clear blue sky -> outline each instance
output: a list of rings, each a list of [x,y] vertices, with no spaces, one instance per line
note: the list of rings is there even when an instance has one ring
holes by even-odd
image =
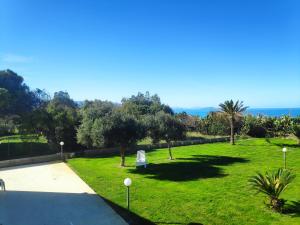
[[[157,93],[165,103],[178,107],[215,106],[227,99],[239,99],[253,107],[300,107],[300,0],[266,1],[260,0],[244,1],[184,0],[180,1],[170,0],[119,0],[95,1],[39,0],[0,0],[0,69],[11,69],[25,77],[25,82],[32,88],[44,88],[51,93],[66,89],[74,100],[95,99],[118,101],[139,91],[144,92]]]

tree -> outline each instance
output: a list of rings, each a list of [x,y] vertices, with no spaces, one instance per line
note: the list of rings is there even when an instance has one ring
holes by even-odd
[[[293,131],[294,135],[298,138],[298,142],[300,146],[300,125],[294,125]]]
[[[156,116],[157,115],[145,115],[142,121],[147,131],[147,136],[151,138],[152,142],[152,144],[158,144],[162,138],[161,139],[161,134],[160,125],[158,120]]]
[[[128,148],[135,145],[137,142],[145,137],[145,131],[144,127],[141,122],[138,121],[134,116],[120,112],[119,110],[114,110],[114,112],[101,118],[97,118],[94,123],[92,129],[92,139],[94,147],[102,147],[108,145],[118,146],[120,150],[121,162],[121,166],[124,167],[125,165],[125,154]]]
[[[44,91],[38,90],[32,92],[29,88],[24,82],[23,78],[14,72],[10,70],[2,70],[0,73],[0,119],[1,123],[0,128],[2,134],[8,134],[24,128],[29,128],[28,125],[30,124],[35,125],[34,121],[30,121],[28,120],[33,112],[40,107],[40,102],[41,98],[40,94]],[[33,127],[30,128],[32,131]]]
[[[16,115],[18,116],[22,116],[26,113],[30,112],[34,108],[35,98],[34,94],[24,82],[23,78],[14,72],[10,70],[2,70],[0,73],[0,99],[1,97],[0,103],[1,107],[0,108],[0,115],[8,116],[12,116]]]
[[[243,102],[240,102],[238,101],[234,103],[233,100],[229,100],[231,101],[225,101],[225,102],[220,104],[219,106],[221,110],[221,112],[227,116],[229,120],[230,124],[230,131],[231,129],[230,136],[230,142],[233,146],[235,144],[234,135],[235,132],[234,131],[235,127],[234,126],[236,121],[243,116],[243,112],[245,112],[248,107],[244,107]]]
[[[160,112],[156,114],[155,118],[156,122],[154,123],[158,125],[158,132],[156,131],[158,135],[157,139],[158,138],[162,140],[165,140],[168,146],[169,156],[170,160],[173,160],[173,157],[171,149],[171,141],[181,140],[185,138],[185,128],[184,124],[179,121],[175,116],[162,112]]]
[[[122,110],[126,113],[133,115],[137,118],[139,118],[142,116],[150,114],[155,115],[156,113],[160,111],[164,111],[165,113],[174,114],[173,110],[168,106],[161,103],[161,101],[158,95],[150,95],[148,91],[144,95],[143,93],[139,93],[135,96],[136,95],[133,95],[129,98],[123,98],[122,101]]]
[[[58,147],[58,143],[61,141],[65,141],[65,150],[72,150],[76,147],[76,128],[79,124],[79,118],[77,112],[77,107],[76,103],[72,100],[67,92],[60,91],[55,93],[53,99],[49,103],[46,108],[45,113],[45,123],[44,127],[43,132],[46,136],[48,140],[53,146]]]
[[[202,118],[200,125],[201,132],[205,133],[209,135],[228,135],[230,132],[229,123],[228,119],[226,115],[219,112],[216,112],[212,111],[214,112],[209,112],[207,116],[204,118]]]
[[[46,110],[48,103],[49,105],[50,99],[50,95],[44,90],[36,89],[33,93],[35,97],[33,110],[29,113],[24,114],[22,121],[19,127],[19,131],[25,133],[40,135],[43,133],[46,133],[48,127],[51,126],[52,119],[50,115]]]
[[[91,136],[92,128],[95,122],[95,120],[111,114],[113,110],[119,107],[115,104],[111,102],[107,101],[96,100],[94,101],[85,101],[82,108],[80,109],[81,123],[78,129],[77,130],[77,142],[87,147],[92,147],[93,145],[93,141]]]
[[[252,187],[258,191],[259,192],[266,194],[269,198],[269,203],[270,207],[276,211],[277,211],[281,212],[285,202],[283,199],[279,199],[279,198],[281,194],[295,178],[295,175],[291,174],[291,172],[287,170],[281,168],[276,171],[272,172],[273,173],[268,172],[264,175],[260,173],[258,173],[249,180]]]
[[[6,108],[9,104],[9,95],[8,90],[4,88],[0,88],[0,111],[4,108]]]
[[[175,117],[181,121],[185,126],[187,131],[197,131],[199,128],[200,124],[200,120],[199,116],[195,116],[189,115],[185,112],[183,112],[175,114]]]

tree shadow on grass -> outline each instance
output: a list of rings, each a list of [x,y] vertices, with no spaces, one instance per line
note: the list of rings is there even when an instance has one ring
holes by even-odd
[[[204,225],[201,223],[196,223],[192,222],[190,223],[186,223],[172,222],[155,222],[155,224],[180,224],[184,225],[182,224],[187,225]]]
[[[292,201],[289,203],[287,203],[283,211],[284,214],[288,214],[292,216],[293,217],[300,217],[300,201]]]
[[[118,213],[129,225],[146,225],[165,224],[178,224],[197,225],[204,225],[201,223],[196,223],[192,222],[188,223],[172,222],[161,222],[157,221],[153,222],[145,218],[144,218],[133,212],[132,212],[125,208],[120,206],[105,198],[101,197],[110,207],[114,209],[114,211]]]
[[[277,143],[269,139],[266,139],[266,142],[270,143],[269,144],[277,146],[281,148],[286,147],[295,148],[299,148],[300,146],[299,144],[295,144],[281,143]]]
[[[104,201],[120,215],[128,224],[133,225],[142,225],[140,224],[147,225],[155,225],[155,223],[147,219],[140,216],[135,213],[130,211],[127,209],[120,206],[105,198],[101,197]]]
[[[175,160],[168,163],[154,164],[149,164],[146,168],[140,167],[133,169],[129,169],[129,173],[139,174],[143,174],[148,178],[160,180],[181,181],[186,181],[199,179],[212,178],[220,178],[228,175],[223,172],[223,169],[218,167],[219,166],[229,165],[235,163],[245,163],[250,161],[243,158],[235,157],[222,156],[200,155],[194,155],[190,158],[178,158]]]
[[[300,146],[300,144],[295,144],[281,143],[277,143],[267,138],[265,138],[266,143],[259,143],[261,144],[257,143],[253,144],[243,143],[236,143],[237,146],[251,146],[255,147],[262,146],[268,147],[273,146],[277,146],[281,148],[285,147],[294,148],[299,148]]]
[[[252,144],[242,143],[238,143],[234,146],[246,146],[255,147],[262,146],[269,147],[272,145],[270,144]]]

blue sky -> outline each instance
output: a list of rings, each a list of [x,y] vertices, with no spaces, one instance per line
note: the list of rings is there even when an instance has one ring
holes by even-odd
[[[95,99],[118,101],[139,91],[144,92],[157,93],[165,103],[179,107],[196,107],[215,106],[227,99],[240,99],[252,107],[300,107],[300,1],[295,0],[247,1],[181,0],[155,0],[121,1],[109,0],[105,1],[27,0],[0,0],[0,69],[11,69],[24,77],[27,84],[33,88],[44,88],[51,93],[66,89],[74,100]]]

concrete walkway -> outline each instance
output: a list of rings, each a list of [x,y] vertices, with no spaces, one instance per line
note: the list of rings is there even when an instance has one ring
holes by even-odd
[[[0,178],[5,180],[7,192],[0,191],[0,225],[107,225],[123,225],[128,224],[117,214],[84,182],[64,163],[48,163],[41,164],[22,166],[0,170]]]

